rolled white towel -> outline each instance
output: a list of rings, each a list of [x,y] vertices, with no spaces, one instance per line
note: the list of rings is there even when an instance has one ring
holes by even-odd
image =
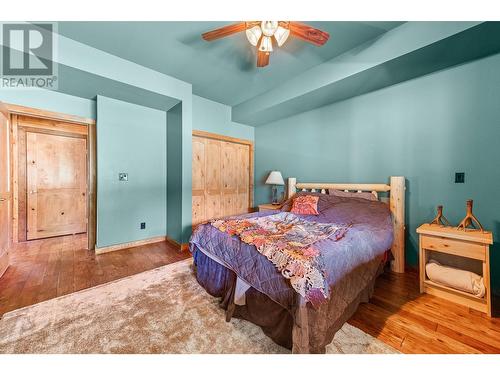
[[[483,277],[472,272],[442,265],[438,262],[434,260],[430,260],[426,265],[426,274],[431,281],[463,291],[474,295],[475,296],[480,298],[484,296],[486,292]]]

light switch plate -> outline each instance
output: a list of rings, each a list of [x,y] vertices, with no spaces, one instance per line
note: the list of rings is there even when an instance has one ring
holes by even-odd
[[[122,173],[124,172],[120,173],[119,174],[119,181],[128,181],[128,173]]]

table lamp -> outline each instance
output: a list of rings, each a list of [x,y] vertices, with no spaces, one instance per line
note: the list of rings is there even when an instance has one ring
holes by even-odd
[[[266,184],[273,185],[272,188],[272,204],[278,205],[277,189],[277,185],[284,185],[284,181],[282,175],[280,171],[271,171],[265,183]]]

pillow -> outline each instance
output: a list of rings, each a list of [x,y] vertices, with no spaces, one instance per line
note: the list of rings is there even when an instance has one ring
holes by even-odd
[[[308,215],[319,215],[318,208],[318,203],[319,197],[310,195],[301,195],[294,198],[292,208],[290,212],[295,214]]]
[[[375,197],[373,193],[367,192],[347,192],[340,190],[333,189],[329,189],[327,194],[340,197],[351,198],[359,198],[374,201],[378,201],[377,197]]]
[[[282,211],[290,212],[293,204],[293,200],[300,196],[307,196],[305,195],[311,196],[318,197],[317,211],[321,214],[322,211],[334,205],[342,202],[342,198],[332,195],[322,193],[318,192],[299,191],[291,197],[287,199],[282,205],[281,210]]]

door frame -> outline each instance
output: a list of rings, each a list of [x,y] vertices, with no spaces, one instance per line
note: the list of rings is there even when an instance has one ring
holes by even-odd
[[[249,140],[232,137],[200,130],[192,130],[192,136],[194,136],[228,142],[246,145],[249,146],[250,157],[249,164],[249,174],[250,172],[249,181],[249,209],[253,209],[254,199],[254,142]]]
[[[10,153],[11,178],[12,204],[12,239],[16,244],[18,241],[18,210],[19,206],[18,195],[18,127],[17,116],[19,115],[32,117],[42,119],[60,121],[66,123],[71,126],[72,124],[80,126],[84,124],[87,128],[86,136],[87,140],[87,233],[88,240],[87,250],[95,250],[96,239],[97,193],[97,164],[96,153],[97,149],[96,134],[96,120],[82,117],[12,104],[4,103],[10,115],[10,138],[11,142]]]
[[[7,224],[7,228],[2,228],[7,230],[7,247],[4,252],[0,252],[0,277],[2,277],[8,268],[10,263],[10,253],[12,245],[12,225],[8,220]],[[10,180],[11,182],[10,170],[11,172],[10,156],[12,155],[6,154],[9,159],[7,177],[9,181],[8,185],[8,192],[5,194],[0,194],[0,199],[7,200],[7,215],[11,215],[12,211],[12,194]],[[7,109],[3,102],[0,101],[0,111],[1,115],[6,117],[7,121],[7,126],[10,127],[10,117]],[[7,136],[10,144],[10,139],[11,135],[8,127],[7,132]],[[0,148],[4,146],[0,144]]]

